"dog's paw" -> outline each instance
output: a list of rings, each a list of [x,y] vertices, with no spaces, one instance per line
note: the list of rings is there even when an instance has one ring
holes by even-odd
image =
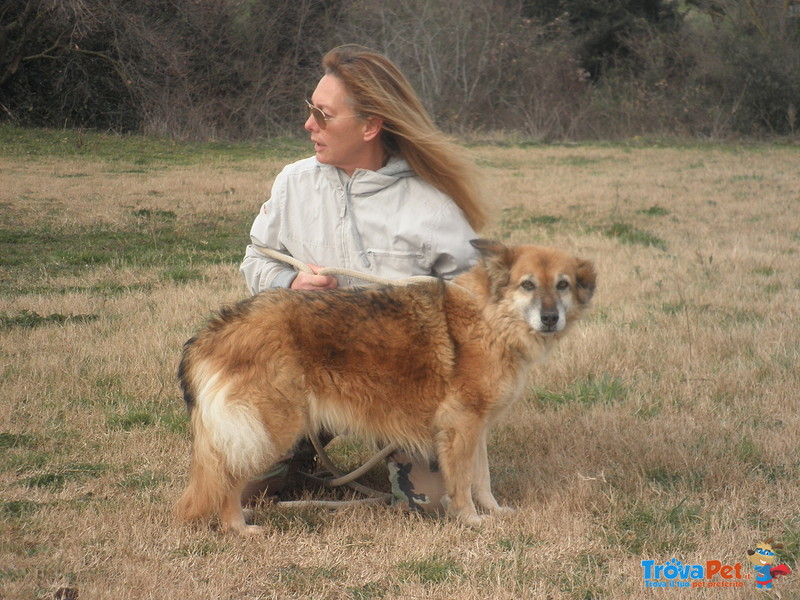
[[[459,520],[466,525],[472,528],[476,528],[480,527],[483,523],[485,517],[477,514],[465,514],[458,517]]]
[[[501,516],[501,517],[513,515],[517,513],[517,510],[509,506],[498,506],[497,508],[491,511],[493,515]]]
[[[263,526],[251,525],[247,525],[244,530],[240,532],[242,535],[249,536],[262,535],[265,533],[265,529]]]
[[[483,521],[483,517],[477,514],[473,506],[471,510],[465,506],[460,509],[454,508],[452,500],[448,495],[445,495],[440,499],[447,515],[470,527],[479,527]]]
[[[249,525],[243,522],[237,523],[222,524],[221,528],[224,533],[228,534],[244,536],[250,536],[261,535],[265,533],[265,529],[263,526],[253,525]]]
[[[235,535],[239,535],[244,537],[259,536],[263,535],[266,531],[263,526],[251,525],[245,525],[244,527],[238,528],[232,528],[228,531]]]

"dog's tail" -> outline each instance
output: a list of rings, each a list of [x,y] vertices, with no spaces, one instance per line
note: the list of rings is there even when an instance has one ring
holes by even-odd
[[[192,363],[191,356],[191,349],[197,338],[190,338],[184,345],[182,358],[179,365],[178,374],[178,378],[187,412],[190,416],[195,403],[195,396],[190,383],[191,379],[190,374],[190,368]]]
[[[213,373],[201,363],[198,368],[183,370],[188,379],[182,382],[193,394],[193,405],[191,411],[191,423],[193,438],[192,458],[188,486],[176,505],[176,513],[179,518],[187,521],[209,517],[220,509],[224,501],[236,494],[248,479],[276,460],[274,445],[254,406],[250,403],[237,399],[236,383],[222,373]]]

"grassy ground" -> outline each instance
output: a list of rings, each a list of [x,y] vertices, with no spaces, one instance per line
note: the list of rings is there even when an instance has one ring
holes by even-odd
[[[778,557],[794,569],[800,556],[800,393],[800,150],[796,147],[699,145],[479,146],[468,148],[484,172],[495,219],[486,235],[507,241],[555,245],[596,261],[600,276],[594,309],[551,360],[534,371],[525,398],[490,438],[490,458],[497,497],[519,508],[517,515],[471,530],[448,521],[417,518],[383,506],[335,512],[263,508],[256,517],[270,532],[257,540],[226,537],[210,527],[176,525],[170,511],[186,480],[190,442],[175,376],[181,346],[220,305],[247,296],[237,270],[251,221],[281,166],[309,152],[305,145],[288,142],[266,146],[177,145],[159,141],[67,132],[33,132],[0,127],[0,598],[52,598],[60,588],[77,589],[80,598],[317,598],[334,599],[465,598],[800,598],[800,572],[786,577],[758,597],[745,551],[769,536],[785,543]],[[684,565],[741,564],[741,578],[712,577],[706,584],[741,583],[742,588],[647,589],[641,561],[664,565],[674,558]],[[344,444],[339,459],[355,464],[361,455],[357,444]]]

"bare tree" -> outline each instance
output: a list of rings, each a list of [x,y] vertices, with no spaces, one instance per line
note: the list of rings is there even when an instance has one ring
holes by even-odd
[[[574,49],[566,42],[569,38],[566,24],[558,20],[547,24],[524,16],[524,3],[499,0],[466,0],[456,3],[432,2],[424,0],[398,0],[381,4],[380,10],[366,11],[365,0],[354,0],[345,6],[349,27],[342,32],[343,41],[355,41],[372,46],[386,53],[402,66],[412,79],[426,104],[440,124],[455,131],[503,129],[520,131],[538,137],[561,138],[576,130],[588,89],[574,57]]]

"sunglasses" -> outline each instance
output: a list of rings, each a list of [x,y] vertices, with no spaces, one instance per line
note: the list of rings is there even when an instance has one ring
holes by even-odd
[[[307,100],[305,100],[309,111],[309,115],[313,117],[318,126],[323,130],[326,129],[327,123],[328,120],[340,118],[344,118],[361,117],[358,114],[341,116],[330,116]]]

